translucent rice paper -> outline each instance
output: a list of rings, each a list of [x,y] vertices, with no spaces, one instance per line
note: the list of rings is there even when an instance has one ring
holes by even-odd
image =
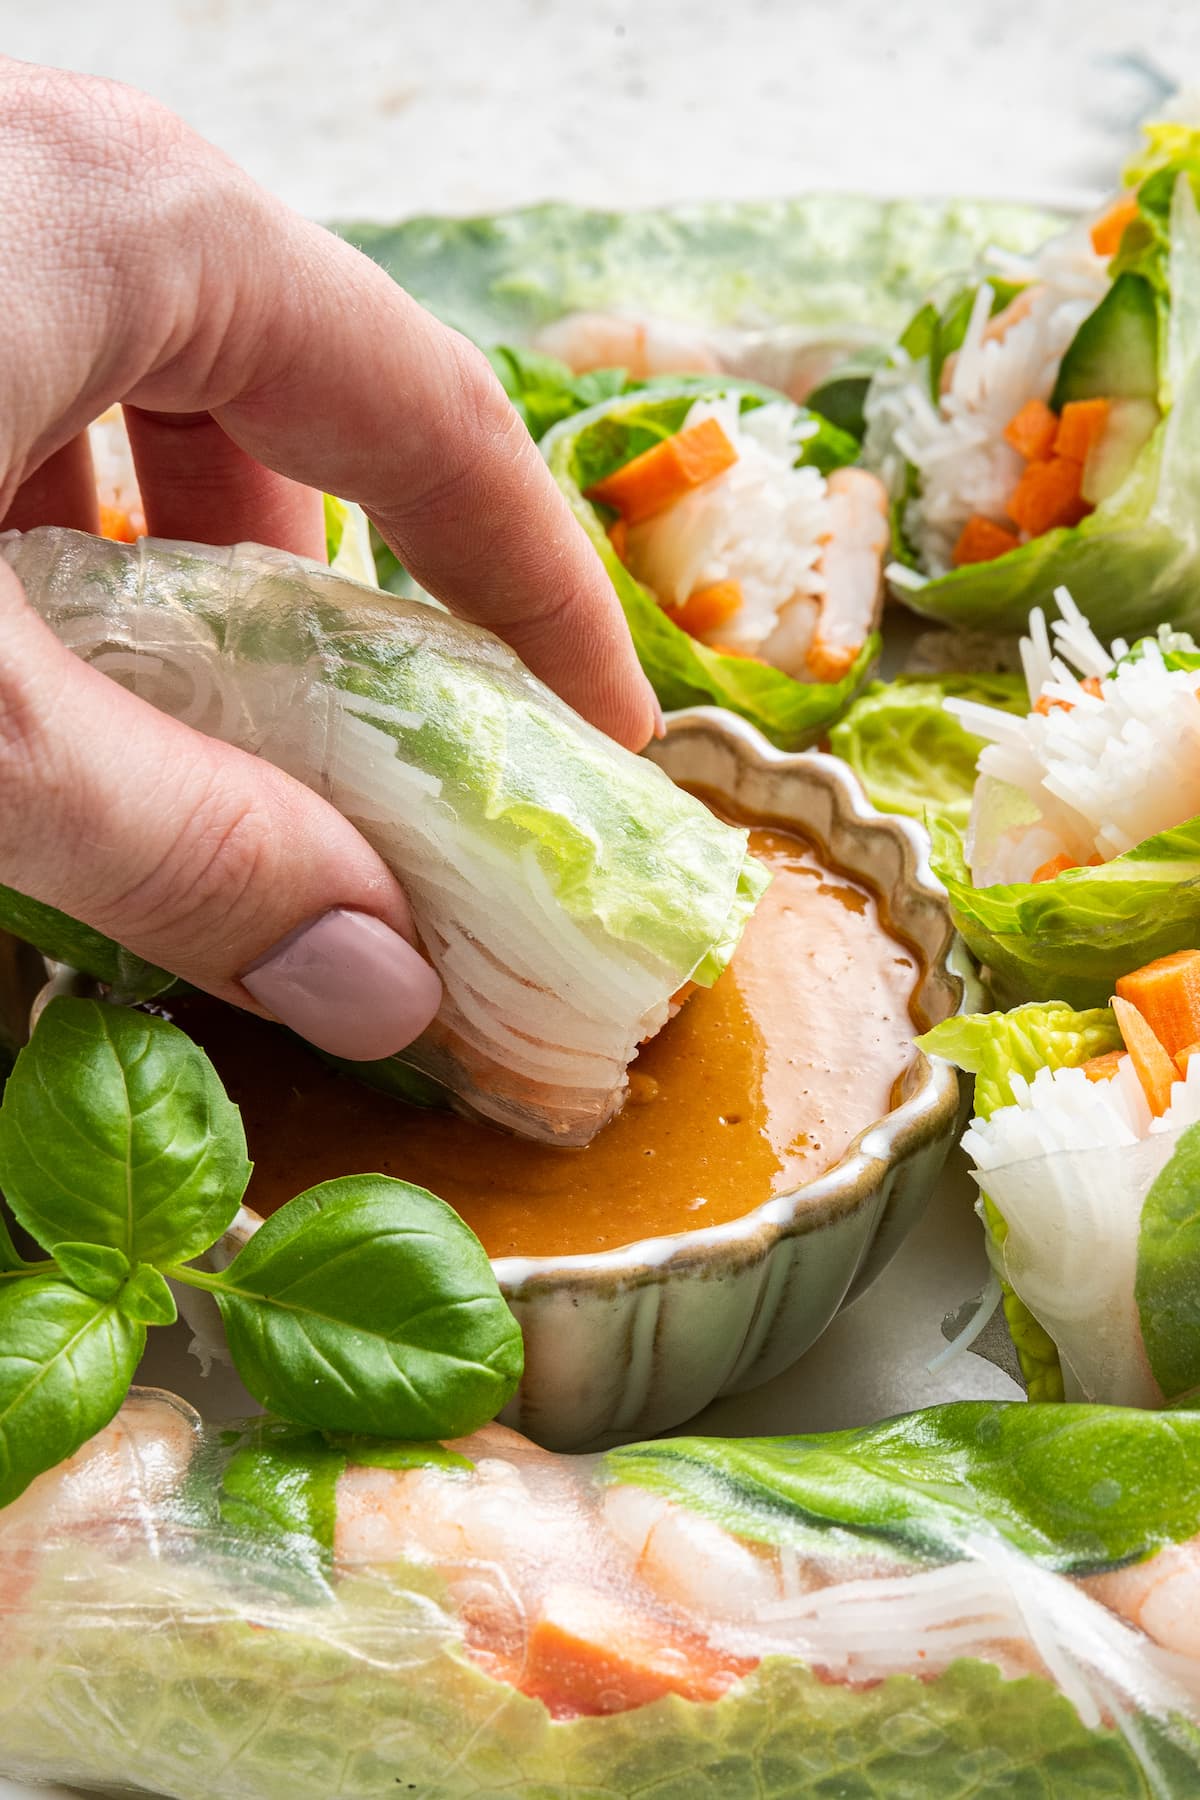
[[[210,1430],[173,1397],[144,1391],[67,1467],[43,1477],[0,1518],[0,1768],[19,1779],[140,1788],[181,1800],[378,1800],[378,1796],[726,1796],[1191,1794],[1200,1780],[1200,1634],[1194,1624],[1200,1415],[977,1404],[940,1408],[874,1428],[807,1439],[663,1441],[589,1458],[557,1458],[494,1426],[454,1446],[332,1446],[272,1421]]]
[[[767,874],[746,855],[747,834],[723,824],[646,760],[634,757],[579,719],[494,636],[431,607],[387,596],[279,551],[245,545],[226,550],[145,540],[126,547],[55,527],[7,538],[2,547],[33,604],[66,644],[87,661],[175,718],[278,765],[326,798],[356,825],[405,883],[424,949],[441,974],[446,994],[436,1021],[403,1059],[444,1085],[469,1109],[525,1135],[566,1144],[584,1144],[619,1106],[636,1047],[666,1022],[672,995],[689,980],[710,984],[730,957]]]

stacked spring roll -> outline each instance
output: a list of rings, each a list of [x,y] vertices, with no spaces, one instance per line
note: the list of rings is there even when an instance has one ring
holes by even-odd
[[[950,693],[942,704],[957,726],[980,750],[965,835],[948,816],[933,819],[934,865],[950,894],[956,924],[1004,999],[1064,1000],[1081,1007],[1105,1004],[1117,977],[1137,964],[1195,944],[1200,934],[1200,653],[1191,637],[1167,628],[1135,643],[1100,641],[1066,589],[1056,595],[1061,615],[1049,626],[1036,608],[1022,650],[1027,695],[1018,714],[1012,701]]]
[[[828,1437],[720,1442],[688,1438],[629,1447],[598,1458],[557,1458],[494,1426],[448,1447],[333,1444],[269,1421],[211,1430],[172,1396],[144,1390],[69,1464],[40,1478],[0,1519],[0,1765],[16,1777],[139,1787],[180,1800],[356,1800],[399,1791],[454,1800],[503,1794],[1000,1793],[1189,1793],[1200,1778],[1200,1643],[1195,1624],[1195,1534],[1200,1524],[1200,1415],[967,1403]]]
[[[892,587],[918,611],[956,625],[1010,633],[1058,584],[1067,584],[1101,631],[1141,630],[1165,620],[1193,626],[1200,614],[1195,522],[1200,494],[1200,465],[1194,423],[1200,396],[1200,136],[1165,128],[1154,134],[1143,178],[1096,218],[1076,224],[1028,258],[996,254],[982,271],[915,315],[888,365],[875,374],[865,401],[864,461],[885,479],[894,504]]]
[[[501,641],[430,606],[405,602],[273,550],[108,542],[47,527],[7,538],[2,547],[36,609],[74,652],[176,718],[269,760],[320,793],[354,823],[405,882],[423,948],[441,974],[446,998],[436,1021],[403,1058],[480,1115],[547,1142],[585,1143],[620,1105],[637,1045],[662,1027],[687,981],[710,984],[725,965],[767,876],[746,854],[746,833],[727,826],[653,767],[589,727],[533,677]],[[51,954],[138,991],[139,972],[109,946],[17,896],[8,897],[2,922]],[[150,970],[143,992],[166,979]]]
[[[1200,1240],[1194,1207],[1200,1169],[1200,952],[1191,948],[1119,977],[1111,1007],[1077,1011],[1059,1001],[950,1021],[927,1033],[922,1044],[976,1074],[975,1116],[963,1140],[977,1183],[995,1281],[1031,1395],[1151,1407],[1179,1401],[1200,1385]]]
[[[700,381],[615,396],[558,423],[541,442],[548,464],[599,551],[618,592],[643,666],[664,707],[715,702],[743,715],[784,748],[811,743],[852,698],[876,653],[888,500],[877,475],[852,466],[858,446],[847,434],[768,389]]]

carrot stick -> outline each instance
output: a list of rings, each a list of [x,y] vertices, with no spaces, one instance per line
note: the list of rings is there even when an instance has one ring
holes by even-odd
[[[682,604],[669,610],[669,615],[673,622],[690,635],[699,638],[723,624],[740,610],[743,598],[741,586],[736,580],[724,580],[694,591]]]
[[[1125,230],[1138,216],[1138,204],[1135,196],[1131,194],[1120,197],[1093,225],[1090,234],[1093,249],[1098,256],[1109,258],[1115,255],[1119,249]]]
[[[1064,406],[1054,442],[1054,455],[1083,463],[1094,446],[1102,436],[1107,424],[1111,403],[1102,397],[1088,400],[1069,402]]]
[[[1166,1112],[1170,1104],[1171,1088],[1178,1075],[1175,1063],[1155,1033],[1135,1005],[1118,995],[1111,1002],[1118,1026],[1152,1113],[1157,1117]]]
[[[1186,1047],[1200,1041],[1200,950],[1192,949],[1161,958],[1119,979],[1116,984],[1117,994],[1137,1009],[1172,1057],[1178,1055]]]
[[[1047,717],[1052,710],[1072,711],[1075,703],[1058,697],[1052,698],[1045,695],[1039,695],[1031,710],[1036,713]],[[1088,676],[1079,685],[1087,693],[1099,699],[1104,697],[1100,677]]]
[[[1048,460],[1054,450],[1059,421],[1049,406],[1041,399],[1031,399],[1020,408],[1003,432],[1004,440],[1028,461]]]
[[[136,541],[139,533],[129,512],[102,504],[99,509],[100,533],[104,538],[118,542],[131,543]]]
[[[600,1714],[626,1710],[673,1693],[698,1702],[717,1698],[754,1665],[751,1660],[717,1652],[701,1637],[646,1611],[637,1610],[582,1585],[562,1584],[549,1590],[528,1635],[526,1662],[520,1685],[525,1691],[581,1713]]]
[[[706,419],[647,450],[588,489],[586,498],[613,507],[628,524],[635,524],[669,507],[693,489],[723,473],[737,460],[737,453],[717,419]]]
[[[952,562],[955,567],[989,561],[1018,547],[1019,539],[1015,534],[983,515],[973,515],[964,526],[952,552]]]
[[[1032,538],[1056,527],[1076,525],[1091,510],[1081,495],[1082,465],[1074,460],[1056,456],[1048,461],[1028,464],[1008,503],[1009,514],[1018,527]]]
[[[1123,1057],[1123,1052],[1114,1050],[1090,1058],[1080,1066],[1088,1080],[1094,1082],[1106,1081],[1113,1078]]]
[[[1034,871],[1030,879],[1032,883],[1039,883],[1051,880],[1062,873],[1079,866],[1073,858],[1065,853],[1060,853],[1042,864]]]

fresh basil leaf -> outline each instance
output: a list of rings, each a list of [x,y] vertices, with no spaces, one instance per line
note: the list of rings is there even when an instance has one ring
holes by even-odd
[[[1175,1415],[1104,1406],[964,1402],[935,1407],[864,1428],[793,1438],[746,1440],[671,1439],[613,1450],[605,1460],[608,1478],[662,1492],[753,1540],[790,1542],[798,1521],[826,1530],[836,1526],[935,1559],[960,1555],[965,1534],[992,1529],[1041,1566],[1076,1574],[1151,1555],[1162,1546],[1191,1538],[1200,1524],[1200,1436]]]
[[[0,1273],[18,1271],[27,1266],[25,1260],[18,1251],[2,1211],[0,1211]]]
[[[0,1183],[17,1220],[50,1250],[63,1240],[111,1245],[135,1262],[187,1261],[210,1246],[234,1218],[250,1172],[239,1110],[229,1101],[207,1056],[183,1032],[165,1020],[90,1000],[57,998],[47,1007],[8,1081],[0,1114]]]
[[[178,1315],[176,1303],[169,1286],[160,1272],[150,1264],[140,1263],[117,1296],[117,1305],[125,1316],[142,1324],[167,1326],[174,1323]]]
[[[293,1200],[268,1219],[221,1277],[207,1279],[220,1307],[233,1360],[247,1388],[264,1407],[304,1425],[396,1439],[435,1439],[464,1435],[493,1418],[514,1391],[522,1369],[522,1339],[478,1239],[451,1208],[421,1188],[371,1174],[326,1182]]]
[[[55,1258],[64,1277],[83,1292],[96,1299],[107,1300],[114,1298],[130,1276],[130,1263],[123,1252],[110,1246],[83,1242],[74,1243],[68,1241],[55,1245]]]
[[[1199,1123],[1182,1132],[1173,1155],[1152,1185],[1142,1206],[1135,1291],[1143,1340],[1153,1374],[1168,1401],[1200,1386],[1200,1235],[1200,1127]]]
[[[222,1524],[233,1533],[280,1544],[310,1572],[325,1573],[331,1565],[336,1515],[336,1486],[347,1460],[345,1455],[329,1445],[319,1432],[274,1419],[252,1420],[231,1436],[232,1453],[222,1475],[219,1505]]]
[[[122,1315],[113,1304],[96,1300],[54,1276],[40,1276],[7,1284],[0,1292],[0,1508],[13,1501],[36,1476],[63,1461],[112,1419],[126,1395],[144,1347],[145,1329]]]
[[[32,899],[8,887],[0,886],[0,927],[36,947],[46,957],[66,964],[106,984],[119,1002],[130,1003],[158,996],[177,985],[177,977],[147,962],[100,933],[52,907]]]

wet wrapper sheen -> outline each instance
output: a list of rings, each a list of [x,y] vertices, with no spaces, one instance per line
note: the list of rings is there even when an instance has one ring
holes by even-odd
[[[1200,1414],[966,1403],[827,1437],[737,1441],[667,1440],[588,1458],[556,1457],[495,1426],[449,1447],[333,1441],[269,1421],[209,1429],[171,1395],[138,1391],[107,1430],[0,1515],[0,1766],[13,1777],[134,1786],[181,1800],[367,1800],[397,1792],[451,1800],[504,1795],[939,1796],[1188,1794],[1200,1783],[1194,1533],[1200,1523]]]

